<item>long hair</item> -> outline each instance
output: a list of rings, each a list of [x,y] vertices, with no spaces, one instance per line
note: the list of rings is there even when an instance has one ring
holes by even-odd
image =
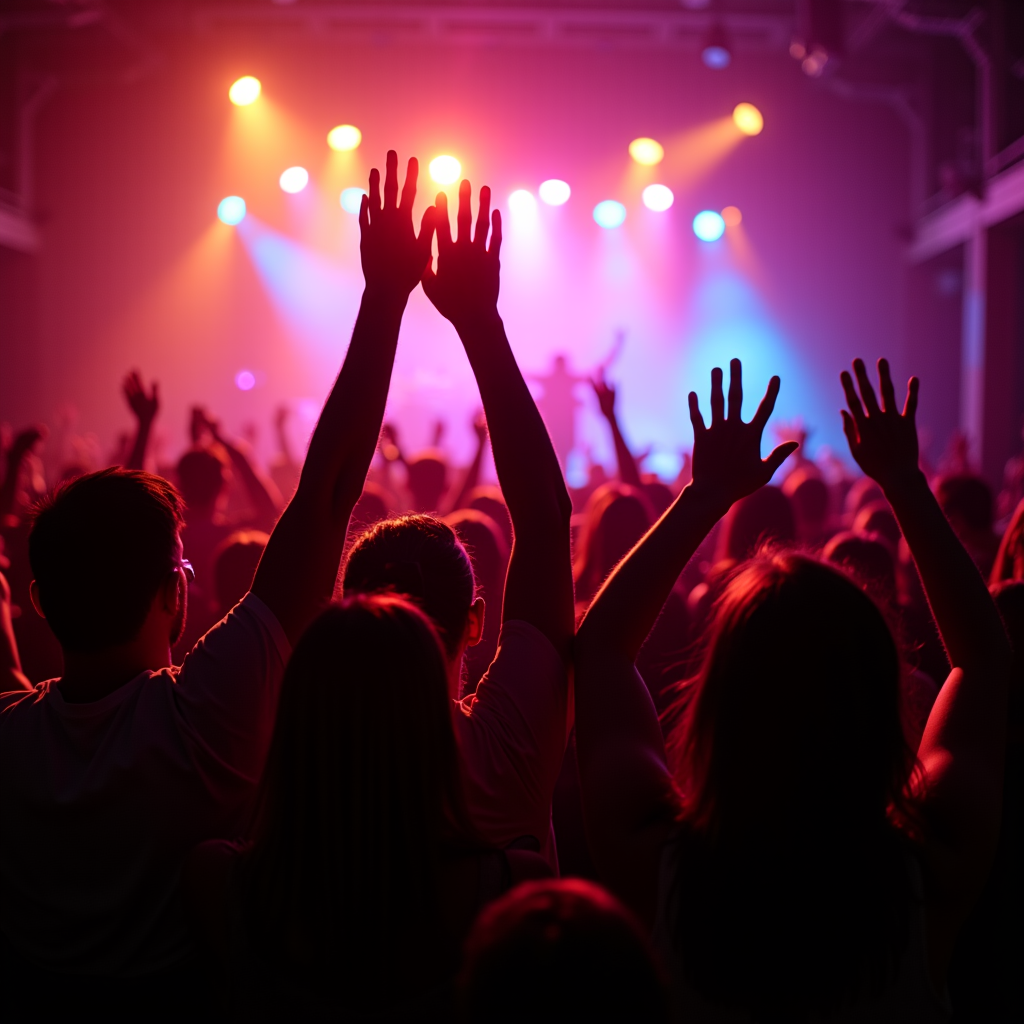
[[[907,791],[916,762],[905,741],[900,714],[900,663],[896,645],[883,617],[870,598],[841,573],[803,555],[779,554],[755,557],[730,580],[715,608],[707,650],[684,715],[668,738],[680,808],[681,828],[671,906],[672,928],[679,958],[692,986],[709,997],[769,1018],[829,1010],[885,985],[904,950],[912,899],[904,842],[893,820],[912,821]]]
[[[427,617],[409,602],[391,595],[355,596],[324,611],[298,642],[285,673],[276,725],[251,830],[252,845],[242,872],[242,918],[254,949],[285,970],[328,972],[332,987],[343,984],[348,1002],[365,992],[381,999],[381,985],[393,996],[403,979],[431,961],[441,913],[440,867],[445,851],[469,851],[480,847],[468,820],[448,702],[445,656],[437,634]]]
[[[595,490],[588,501],[585,516],[585,524],[573,570],[577,600],[590,602],[612,570],[649,529],[654,518],[649,501],[641,490],[624,484],[610,483]]]

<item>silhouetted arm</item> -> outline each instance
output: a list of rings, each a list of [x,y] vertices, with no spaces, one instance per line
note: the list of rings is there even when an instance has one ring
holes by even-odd
[[[428,267],[423,276],[424,290],[437,309],[456,326],[475,375],[485,411],[497,474],[513,525],[514,539],[504,594],[502,622],[522,618],[544,633],[566,662],[570,658],[574,624],[574,601],[570,554],[570,501],[550,438],[510,348],[497,307],[500,268],[501,220],[497,210],[489,221],[490,189],[481,188],[476,233],[471,237],[470,183],[463,181],[460,190],[457,241],[452,241],[444,193],[437,195],[438,268],[436,274]],[[489,222],[492,230],[489,249],[487,243]]]
[[[32,689],[31,683],[23,673],[12,621],[10,588],[4,575],[0,572],[0,692]]]
[[[13,512],[16,498],[18,481],[24,460],[38,442],[44,435],[44,428],[32,427],[24,429],[15,437],[11,446],[6,453],[6,472],[0,488],[0,521]]]
[[[973,560],[953,532],[918,465],[918,442],[915,421],[919,380],[910,380],[903,414],[899,412],[887,361],[878,360],[881,407],[860,359],[853,365],[860,391],[859,397],[850,374],[844,371],[841,378],[849,409],[842,412],[844,429],[856,463],[881,486],[892,507],[917,566],[923,586],[953,669],[934,704],[918,752],[926,776],[923,799],[929,851],[932,855],[930,876],[943,890],[939,912],[962,920],[984,881],[998,835],[1001,812],[1011,651],[998,611]]]
[[[597,397],[600,409],[611,430],[617,459],[619,479],[624,483],[639,488],[642,484],[636,461],[626,443],[617,420],[615,409],[616,391],[600,376],[591,382]]]
[[[709,531],[735,501],[765,485],[796,445],[780,445],[763,461],[760,456],[761,437],[779,392],[780,380],[774,376],[753,420],[745,425],[741,420],[742,387],[740,362],[732,360],[727,417],[720,369],[712,371],[711,427],[705,427],[694,392],[688,397],[694,432],[693,481],[610,576],[593,601],[578,631],[575,646],[576,741],[583,807],[592,854],[606,882],[650,925],[654,919],[659,858],[671,825],[674,806],[660,725],[650,695],[633,663],[683,568]]]
[[[151,390],[147,395],[142,379],[137,371],[133,371],[126,376],[123,385],[123,392],[128,405],[136,420],[136,428],[132,445],[124,468],[140,470],[144,469],[152,427],[159,410],[159,395],[157,382],[153,382]]]
[[[208,425],[213,438],[227,453],[233,469],[241,479],[253,511],[255,521],[259,528],[267,530],[271,529],[283,502],[277,486],[258,472],[246,454],[222,434],[218,423],[208,419]]]
[[[466,507],[471,493],[478,484],[482,462],[488,435],[487,425],[485,416],[481,413],[474,418],[473,427],[477,442],[475,453],[471,462],[464,472],[462,483],[459,491],[449,504],[448,512],[453,512]]]
[[[416,286],[429,260],[434,210],[425,211],[418,238],[411,219],[419,164],[411,158],[401,200],[398,204],[397,155],[389,150],[382,206],[379,171],[371,170],[369,196],[364,198],[360,213],[361,257],[366,286],[344,364],[313,433],[296,493],[275,528],[259,566],[252,589],[275,613],[293,644],[332,595],[350,514],[360,495],[381,428],[402,316],[411,290]]]

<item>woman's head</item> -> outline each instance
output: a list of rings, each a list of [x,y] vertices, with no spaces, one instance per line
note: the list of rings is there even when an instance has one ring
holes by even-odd
[[[612,483],[603,486],[594,491],[587,503],[585,524],[574,572],[579,598],[586,600],[592,597],[613,569],[649,529],[653,519],[650,506],[643,492],[627,485]]]
[[[718,559],[742,561],[750,557],[763,543],[772,542],[783,545],[792,544],[796,539],[796,522],[790,501],[779,488],[770,485],[762,487],[734,504],[724,519],[719,541]]]

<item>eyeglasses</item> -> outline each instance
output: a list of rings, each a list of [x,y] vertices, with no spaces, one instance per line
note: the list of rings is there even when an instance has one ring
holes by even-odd
[[[175,565],[171,568],[176,569],[180,569],[184,571],[186,575],[188,583],[194,583],[196,576],[192,563],[188,559],[182,558],[175,562]]]

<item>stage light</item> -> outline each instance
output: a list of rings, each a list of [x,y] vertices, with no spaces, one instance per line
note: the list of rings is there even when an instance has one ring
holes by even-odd
[[[670,188],[661,184],[651,184],[644,189],[642,195],[642,201],[647,208],[656,212],[665,212],[673,205],[674,195]]]
[[[220,201],[217,208],[217,216],[225,225],[234,226],[240,223],[246,217],[246,205],[244,199],[238,196],[228,196]]]
[[[757,107],[747,102],[742,102],[735,107],[732,115],[735,125],[744,135],[755,136],[763,130],[764,124],[763,116]]]
[[[719,240],[725,229],[725,222],[722,216],[717,212],[705,209],[696,215],[692,223],[693,230],[698,239],[708,242]]]
[[[738,207],[730,205],[724,208],[721,212],[722,219],[726,227],[730,228],[738,226],[742,221],[742,214]]]
[[[327,141],[330,148],[336,151],[343,152],[355,150],[361,144],[362,134],[358,128],[352,125],[345,124],[334,127],[327,135]]]
[[[518,215],[528,215],[533,214],[536,210],[536,200],[532,193],[525,189],[520,189],[511,193],[508,198],[508,207],[511,213]]]
[[[437,184],[450,185],[458,180],[462,171],[460,162],[455,158],[449,155],[441,155],[430,161],[429,168],[430,176]]]
[[[295,166],[286,169],[280,176],[279,181],[281,189],[287,193],[293,194],[301,192],[307,186],[309,179],[308,171],[304,168],[300,166]]]
[[[250,370],[242,369],[235,375],[235,384],[238,389],[242,391],[248,391],[253,389],[256,383],[256,377]]]
[[[350,187],[343,190],[340,195],[340,204],[345,211],[356,216],[360,212],[362,197],[367,194],[364,189],[357,187]]]
[[[229,90],[229,98],[234,105],[241,106],[247,106],[253,103],[261,94],[261,82],[253,76],[244,76],[233,83]]]
[[[559,206],[567,202],[571,194],[570,186],[566,182],[559,179],[548,179],[539,185],[539,197],[546,205]]]
[[[731,49],[728,37],[723,28],[719,25],[713,26],[705,40],[701,50],[701,57],[705,66],[713,70],[720,70],[729,66],[732,58]]]
[[[664,150],[661,144],[652,138],[641,137],[633,140],[629,146],[629,154],[635,162],[647,166],[653,166],[661,162],[664,157]]]
[[[614,200],[605,200],[595,206],[593,212],[593,218],[597,224],[603,228],[610,229],[619,227],[625,220],[627,211],[623,204]]]

